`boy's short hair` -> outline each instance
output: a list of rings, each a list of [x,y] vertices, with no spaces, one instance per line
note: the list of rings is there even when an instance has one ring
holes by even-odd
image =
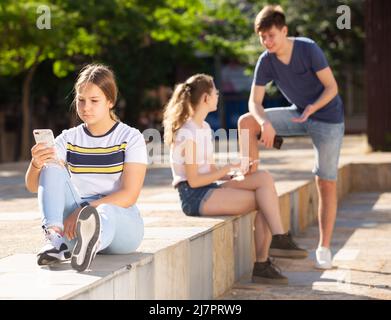
[[[255,19],[254,26],[254,30],[257,34],[262,31],[266,31],[275,26],[280,29],[285,26],[286,26],[285,15],[281,6],[279,5],[267,5],[259,12]]]

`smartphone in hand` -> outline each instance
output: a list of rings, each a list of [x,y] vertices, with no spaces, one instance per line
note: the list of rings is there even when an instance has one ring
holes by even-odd
[[[37,144],[40,143],[44,143],[49,148],[54,148],[55,146],[55,141],[53,133],[51,129],[34,129],[33,132],[34,137]],[[57,162],[58,160],[57,155],[55,159],[53,162]]]
[[[283,142],[283,138],[281,136],[277,136],[277,134],[274,139],[273,146],[273,147],[277,149],[281,149],[282,144]]]
[[[33,133],[36,143],[44,143],[48,146],[46,147],[53,147],[55,146],[55,142],[53,133],[51,129],[37,129],[33,130]]]
[[[275,135],[275,137],[273,143],[273,148],[277,149],[281,149],[281,147],[283,143],[283,138],[281,136]],[[260,138],[261,140],[261,134],[260,132],[257,136],[258,141]]]

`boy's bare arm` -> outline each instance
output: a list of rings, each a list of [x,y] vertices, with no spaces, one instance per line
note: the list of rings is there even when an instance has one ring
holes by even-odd
[[[262,104],[264,98],[265,92],[265,86],[257,86],[253,84],[251,90],[249,101],[249,110],[256,120],[260,125],[262,129],[261,141],[263,142],[266,148],[272,148],[274,139],[276,133],[272,125],[269,120],[268,120]]]
[[[328,67],[326,68],[321,70],[316,73],[319,79],[323,85],[325,89],[324,90],[318,99],[313,103],[315,111],[319,110],[332,100],[338,93],[338,86],[331,69],[332,68]]]
[[[317,76],[323,85],[324,89],[322,93],[316,101],[306,107],[302,114],[300,118],[293,118],[292,121],[301,123],[306,121],[310,115],[314,114],[317,111],[322,108],[334,98],[338,93],[338,86],[330,67],[328,67],[316,72]]]

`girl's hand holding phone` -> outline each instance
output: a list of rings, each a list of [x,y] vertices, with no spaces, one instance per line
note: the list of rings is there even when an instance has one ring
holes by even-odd
[[[229,174],[232,176],[243,176],[247,173],[249,166],[249,159],[247,158],[241,158],[241,159],[240,163],[234,164],[229,164],[230,170]]]
[[[32,157],[32,165],[36,168],[40,170],[45,163],[54,163],[61,164],[58,159],[55,148],[55,141],[53,133],[51,129],[34,129],[33,133],[36,143],[36,145],[31,149]]]
[[[258,164],[259,162],[259,160],[250,161],[250,160],[251,159],[243,157],[245,158],[241,158],[241,162],[239,164],[235,165],[231,165],[232,175],[235,176],[244,176],[248,174],[253,166]]]
[[[56,161],[56,154],[55,147],[49,147],[44,143],[37,143],[32,147],[31,152],[32,158],[31,162],[34,167],[38,169],[41,169],[44,165],[46,163],[52,161]]]

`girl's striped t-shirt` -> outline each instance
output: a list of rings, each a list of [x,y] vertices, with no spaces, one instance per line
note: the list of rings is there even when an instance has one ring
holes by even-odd
[[[58,158],[65,162],[71,175],[71,180],[81,197],[85,198],[98,195],[107,195],[119,190],[121,185],[121,179],[124,163],[137,163],[146,164],[148,163],[146,146],[144,138],[140,131],[121,122],[117,122],[106,134],[99,136],[93,136],[83,124],[78,126],[64,131],[55,139]]]

